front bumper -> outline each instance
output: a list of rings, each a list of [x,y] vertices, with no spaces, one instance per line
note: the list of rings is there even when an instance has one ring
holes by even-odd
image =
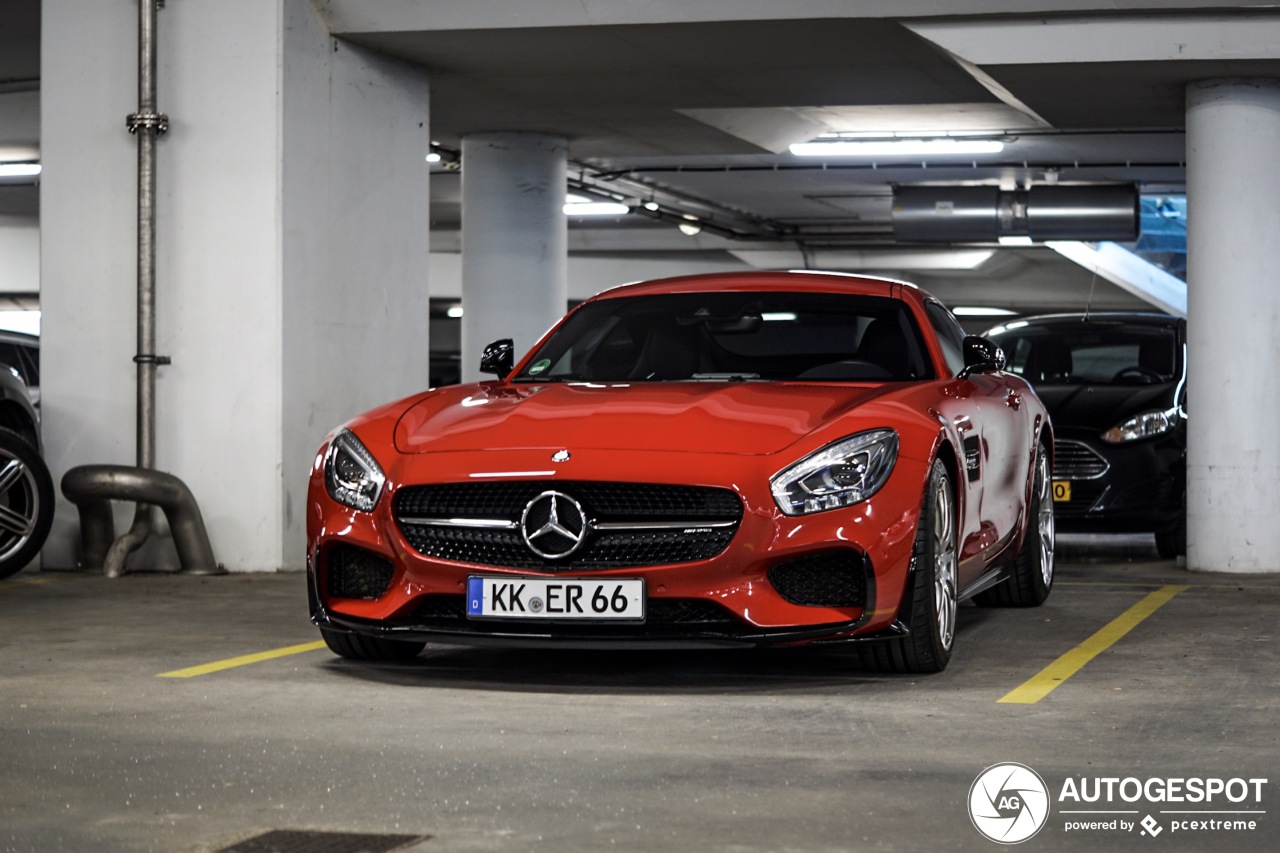
[[[1055,482],[1070,481],[1071,501],[1055,502],[1055,519],[1058,531],[1082,533],[1095,532],[1133,533],[1162,531],[1175,525],[1184,515],[1186,447],[1184,430],[1177,430],[1166,436],[1119,445],[1107,444],[1091,433],[1059,430],[1056,444],[1069,443],[1086,450],[1106,463],[1106,471],[1099,476],[1079,477],[1061,469],[1061,460],[1069,457],[1059,449],[1053,477]]]
[[[777,510],[767,486],[772,462],[754,459],[759,473],[745,472],[742,457],[697,458],[696,465],[674,466],[670,457],[645,459],[645,454],[597,454],[570,472],[572,481],[661,482],[653,473],[679,469],[689,484],[730,489],[743,501],[743,516],[727,548],[710,558],[675,564],[553,572],[461,562],[425,556],[407,539],[392,512],[398,487],[427,482],[467,482],[466,473],[449,474],[451,465],[475,467],[477,459],[447,460],[444,454],[405,456],[388,481],[388,491],[371,514],[355,511],[331,501],[319,477],[313,476],[309,498],[308,576],[313,620],[323,628],[386,638],[477,645],[495,644],[641,648],[653,646],[708,647],[778,645],[892,636],[902,631],[896,623],[908,575],[925,473],[924,464],[900,457],[888,483],[870,500],[854,506],[801,517],[786,517]],[[464,598],[468,578],[477,575],[508,577],[603,577],[644,579],[648,598],[647,619],[641,624],[467,619]],[[769,572],[815,556],[846,553],[862,574],[862,598],[858,607],[794,602],[780,593]],[[387,562],[388,583],[367,597],[333,595],[330,560],[337,548],[357,548]],[[484,461],[498,470],[530,471],[527,459],[496,459],[492,451]],[[545,483],[551,489],[561,480],[550,477]],[[754,490],[739,483],[759,483]]]

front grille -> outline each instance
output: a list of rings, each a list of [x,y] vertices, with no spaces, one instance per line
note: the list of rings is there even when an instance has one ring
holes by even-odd
[[[813,606],[844,607],[865,607],[866,593],[866,561],[864,556],[855,551],[844,549],[800,557],[774,566],[768,572],[769,581],[783,598],[794,604]]]
[[[1087,480],[1100,478],[1108,471],[1110,466],[1107,460],[1086,444],[1070,440],[1059,439],[1054,442],[1054,457],[1053,478],[1063,480]]]
[[[587,622],[557,621],[554,629],[557,636],[620,636],[645,637],[746,634],[754,629],[720,605],[704,599],[666,598],[648,598],[644,623],[624,625],[601,622]],[[436,594],[427,597],[408,619],[400,620],[400,626],[455,633],[547,634],[548,626],[544,620],[471,620],[466,617],[464,595]]]
[[[576,571],[675,564],[710,559],[723,551],[735,535],[742,516],[742,503],[733,491],[718,488],[671,485],[591,482],[504,481],[488,483],[460,483],[404,487],[395,495],[394,513],[403,536],[415,551],[427,557],[476,565],[551,571]],[[519,527],[528,503],[549,490],[567,495],[580,505],[588,523],[580,547],[562,558],[548,558],[532,551]]]
[[[580,481],[498,481],[483,483],[456,483],[404,487],[397,492],[395,506],[396,516],[483,518],[503,517],[517,520],[530,500],[542,492],[552,489],[570,494],[600,515],[600,520],[658,520],[672,518],[710,520],[741,517],[742,503],[732,491],[719,488],[659,484]]]
[[[360,548],[340,543],[328,549],[326,558],[328,579],[328,591],[331,596],[347,598],[373,599],[385,594],[395,572],[392,563],[381,556]]]

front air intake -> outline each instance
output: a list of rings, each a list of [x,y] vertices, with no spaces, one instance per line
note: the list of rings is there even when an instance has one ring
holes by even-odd
[[[774,566],[768,571],[768,580],[782,597],[793,604],[812,606],[843,607],[864,607],[866,600],[867,561],[863,555],[853,550],[843,549],[803,556]]]
[[[379,555],[347,544],[336,544],[329,549],[326,556],[328,578],[327,587],[329,594],[334,597],[364,599],[374,599],[384,594],[390,585],[394,572],[393,563]]]

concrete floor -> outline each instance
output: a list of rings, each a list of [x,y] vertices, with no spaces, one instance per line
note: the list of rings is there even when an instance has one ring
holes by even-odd
[[[187,678],[157,677],[164,672],[318,640],[307,619],[302,574],[197,578],[24,572],[0,584],[0,834],[1,851],[216,851],[273,829],[431,835],[402,849],[417,851],[892,851],[1000,849],[977,832],[968,815],[969,788],[984,767],[1012,760],[1039,771],[1054,800],[1068,777],[1267,778],[1261,803],[1131,804],[1124,819],[1186,819],[1160,810],[1255,810],[1256,831],[1216,832],[1067,831],[1060,801],[1027,850],[1276,850],[1278,622],[1280,578],[1190,574],[1156,557],[1146,540],[1108,544],[1063,539],[1057,588],[1044,607],[1030,611],[962,609],[956,656],[943,675],[893,678],[861,671],[849,653],[834,650],[629,653],[506,651],[433,647],[409,665],[357,665],[316,649]],[[997,701],[1155,590],[1172,584],[1189,586],[1034,705]]]

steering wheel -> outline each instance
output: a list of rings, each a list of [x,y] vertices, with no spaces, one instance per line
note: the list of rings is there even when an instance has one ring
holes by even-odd
[[[1152,382],[1160,382],[1164,380],[1164,377],[1156,371],[1148,368],[1134,365],[1122,369],[1112,376],[1111,382],[1115,382],[1129,376],[1137,377],[1147,380],[1148,384]]]

